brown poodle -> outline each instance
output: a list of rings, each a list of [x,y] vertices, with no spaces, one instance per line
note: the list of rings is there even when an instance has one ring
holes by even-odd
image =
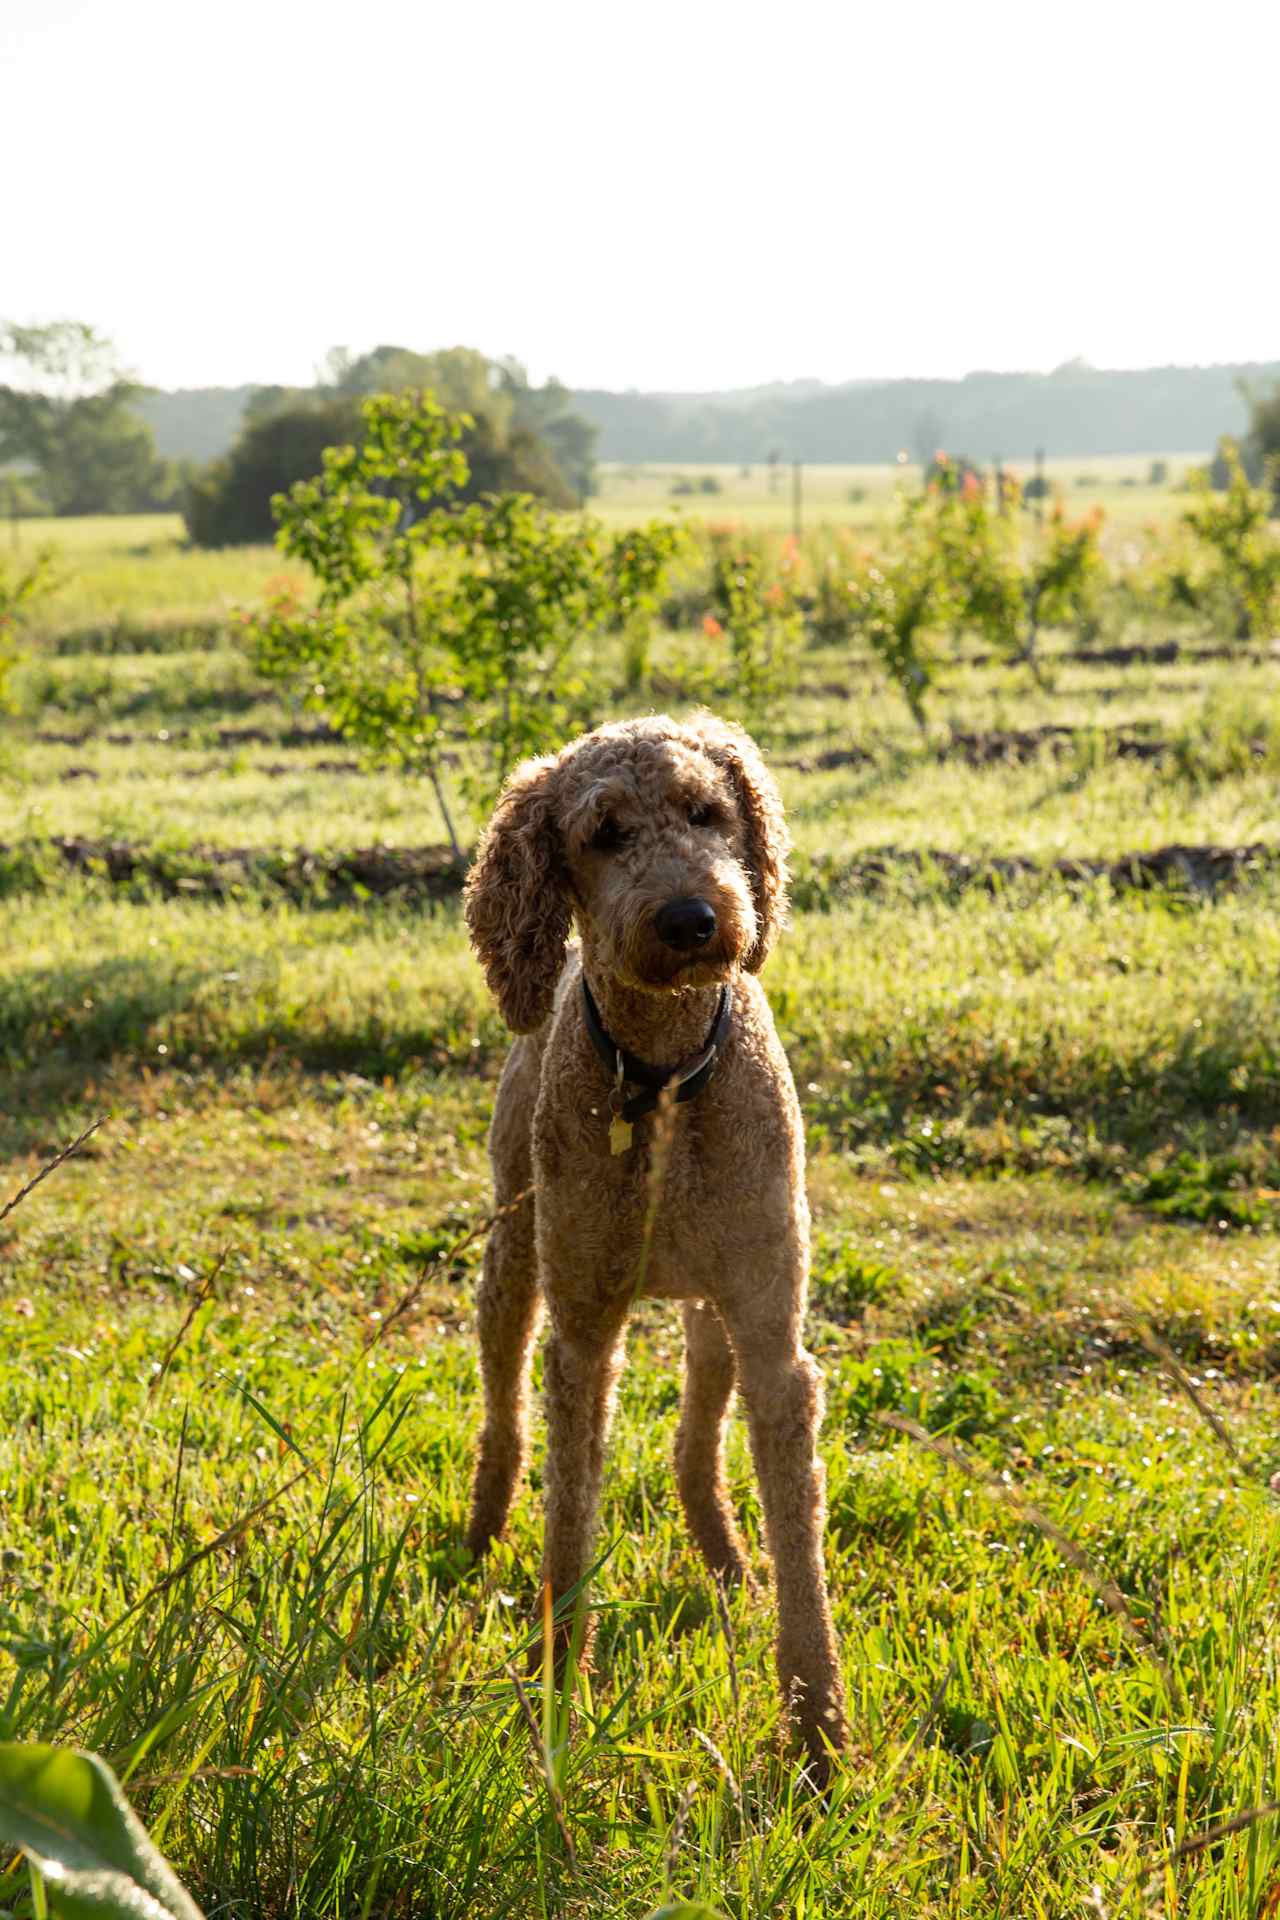
[[[753,743],[743,731],[704,714],[683,725],[664,716],[604,726],[513,774],[488,825],[466,888],[466,915],[473,942],[507,1023],[519,1035],[502,1074],[489,1138],[499,1207],[533,1186],[533,1197],[498,1219],[488,1243],[477,1311],[486,1408],[467,1540],[477,1555],[502,1531],[525,1456],[530,1348],[543,1300],[552,1324],[545,1364],[547,1435],[545,1576],[557,1600],[577,1586],[587,1569],[627,1310],[638,1293],[682,1300],[687,1359],[676,1449],[677,1482],[690,1529],[713,1574],[732,1582],[749,1577],[724,1478],[723,1425],[736,1381],[745,1404],[774,1569],[779,1617],[777,1664],[784,1696],[819,1775],[844,1740],[843,1688],[823,1569],[824,1475],[814,1447],[823,1405],[818,1370],[801,1343],[809,1248],[802,1125],[793,1081],[758,975],[784,915],[788,842],[780,799]],[[656,1212],[649,1198],[654,1130],[665,1129]],[[575,924],[581,949],[566,947]]]

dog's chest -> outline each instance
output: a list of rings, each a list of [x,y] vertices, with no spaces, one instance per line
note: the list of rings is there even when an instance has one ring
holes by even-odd
[[[594,1124],[544,1130],[537,1155],[540,1184],[555,1195],[555,1251],[546,1248],[549,1264],[560,1271],[545,1273],[543,1282],[555,1288],[574,1270],[595,1288],[659,1297],[717,1297],[726,1276],[756,1265],[787,1242],[794,1225],[800,1172],[789,1153],[785,1130],[749,1108],[742,1116],[724,1105],[694,1102],[663,1121],[651,1115],[636,1122],[631,1141],[622,1153],[610,1151],[607,1112],[586,1118]]]

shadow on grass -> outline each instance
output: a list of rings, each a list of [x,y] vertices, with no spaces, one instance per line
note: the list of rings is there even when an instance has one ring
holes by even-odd
[[[1109,1032],[1059,1051],[1034,1026],[994,1035],[981,1023],[947,1014],[857,1033],[798,1032],[785,1015],[779,1022],[801,1086],[809,1143],[843,1153],[889,1155],[903,1175],[1053,1172],[1070,1177],[1126,1183],[1174,1155],[1236,1155],[1235,1184],[1274,1186],[1280,1181],[1280,1062],[1274,1030],[1207,1010],[1194,1031],[1171,1031],[1165,1045],[1146,1049]],[[421,1073],[472,1083],[495,1075],[508,1040],[499,1022],[451,996],[422,997],[394,1007],[354,994],[337,1005],[241,983],[225,987],[222,960],[159,954],[21,966],[0,983],[0,1151],[25,1152],[62,1141],[111,1101],[109,1089],[180,1071],[217,1082],[254,1067],[296,1082],[297,1076],[348,1075],[398,1085]],[[179,1084],[170,1099],[182,1105],[191,1098]]]
[[[0,979],[0,1077],[6,1084],[6,1097],[0,1098],[0,1146],[11,1151],[28,1151],[47,1142],[48,1126],[65,1121],[82,1108],[87,1094],[113,1062],[127,1060],[136,1069],[168,1065],[167,1049],[154,1039],[155,1026],[189,1005],[193,994],[215,969],[191,962],[178,967],[131,957],[82,963],[58,962],[21,968]]]
[[[280,1084],[282,1098],[307,1097],[297,1082],[338,1075],[375,1085],[404,1082],[412,1076],[450,1074],[468,1082],[496,1072],[507,1043],[494,1018],[476,1036],[468,1008],[451,1003],[414,1005],[408,1018],[392,1020],[374,1003],[354,998],[344,1006],[345,1021],[320,999],[305,1006],[225,985],[225,958],[180,960],[158,954],[153,961],[135,956],[28,965],[0,978],[0,1154],[17,1155],[57,1148],[105,1109],[136,1100],[144,1086],[168,1083],[157,1104],[180,1107],[193,1101],[192,1076],[236,1102],[249,1096],[230,1083],[254,1069]]]

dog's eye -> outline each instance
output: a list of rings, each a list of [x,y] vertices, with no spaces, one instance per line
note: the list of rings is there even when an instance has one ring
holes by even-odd
[[[606,815],[594,832],[589,842],[590,850],[601,853],[609,853],[617,851],[625,844],[627,837],[626,830],[610,815]]]
[[[719,817],[718,809],[711,803],[700,803],[691,807],[688,813],[688,824],[696,829],[709,827],[715,824]]]

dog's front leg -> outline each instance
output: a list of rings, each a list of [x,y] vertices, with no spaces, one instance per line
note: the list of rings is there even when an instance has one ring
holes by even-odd
[[[497,1220],[487,1245],[477,1304],[477,1323],[485,1402],[485,1414],[473,1479],[467,1547],[478,1558],[503,1532],[527,1451],[527,1384],[532,1346],[540,1308],[537,1292],[532,1207],[527,1204],[513,1215]]]
[[[546,1527],[543,1574],[557,1605],[579,1584],[589,1564],[616,1380],[620,1365],[625,1309],[612,1307],[595,1312],[559,1312],[552,1303],[552,1329],[544,1364],[547,1440],[545,1483]],[[571,1638],[571,1621],[565,1620],[557,1629],[557,1655],[562,1658]]]

